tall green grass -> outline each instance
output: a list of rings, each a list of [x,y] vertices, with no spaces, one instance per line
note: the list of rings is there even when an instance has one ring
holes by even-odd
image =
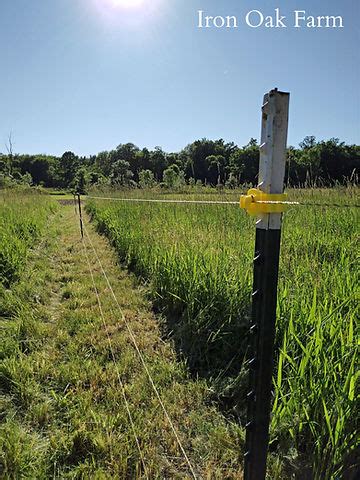
[[[355,452],[359,447],[359,438],[356,433],[356,402],[358,398],[358,372],[356,360],[358,333],[356,294],[356,237],[357,209],[295,207],[286,212],[283,232],[278,306],[277,341],[278,360],[274,380],[275,387],[271,433],[271,452],[278,457],[286,476],[292,474],[317,479],[338,478],[356,464],[360,466]],[[99,230],[109,237],[117,250],[121,261],[149,283],[155,308],[163,312],[168,320],[168,327],[177,348],[195,374],[207,377],[218,398],[237,421],[243,421],[246,384],[243,362],[247,344],[247,329],[250,306],[255,223],[235,206],[219,206],[144,204],[89,200],[87,207]],[[329,203],[354,203],[357,189],[290,191],[291,199]],[[219,199],[238,199],[236,194],[220,194]],[[145,196],[160,195],[150,191]],[[168,194],[166,198],[180,198]]]
[[[51,210],[55,208],[54,203],[50,202],[46,197],[29,190],[20,194],[19,192],[9,190],[0,192],[0,283],[3,287],[8,288],[19,279],[23,267],[26,261],[28,249],[35,244],[45,226],[47,217]]]

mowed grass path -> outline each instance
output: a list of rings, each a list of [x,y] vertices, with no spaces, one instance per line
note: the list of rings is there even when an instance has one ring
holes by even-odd
[[[106,328],[103,323],[79,232],[78,220],[72,206],[63,206],[50,219],[46,235],[31,252],[20,281],[1,296],[0,390],[0,478],[94,478],[98,479],[177,478],[192,478],[187,464],[132,343],[123,321],[88,242],[86,247],[103,310]],[[242,479],[243,429],[227,422],[209,401],[209,393],[204,382],[191,380],[182,364],[177,361],[171,343],[162,339],[159,322],[152,313],[145,289],[138,284],[132,276],[118,267],[116,256],[105,239],[96,234],[88,222],[86,228],[105,269],[125,317],[134,333],[151,375],[198,478],[221,479]],[[132,430],[124,399],[124,393],[134,425]],[[143,459],[142,463],[135,436],[138,440]],[[119,376],[125,387],[122,392]],[[113,355],[109,346],[110,337]]]

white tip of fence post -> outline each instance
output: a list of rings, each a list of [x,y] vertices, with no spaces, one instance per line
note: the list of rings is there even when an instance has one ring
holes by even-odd
[[[283,193],[286,161],[286,151],[288,127],[289,107],[290,94],[286,92],[281,92],[275,89],[265,94],[262,109],[262,124],[259,172],[259,181],[258,188],[264,192],[270,194],[279,194]],[[280,229],[282,215],[278,213],[263,214],[257,223],[257,228],[266,229]]]

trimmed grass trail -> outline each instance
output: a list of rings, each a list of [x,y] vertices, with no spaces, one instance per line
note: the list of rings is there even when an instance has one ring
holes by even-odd
[[[115,253],[105,238],[98,235],[85,219],[86,229],[120,305],[116,304],[88,238],[81,242],[78,221],[73,206],[63,204],[50,220],[47,234],[31,253],[22,280],[1,298],[2,319],[1,324],[0,391],[0,478],[30,478],[161,479],[194,478],[168,420],[165,415],[131,339],[126,323],[130,326],[147,367],[197,478],[216,479],[242,479],[241,462],[243,438],[243,430],[227,422],[211,403],[210,394],[204,382],[190,379],[185,366],[176,357],[170,341],[163,339],[160,320],[154,316],[144,287],[132,275],[119,267]],[[87,256],[94,276],[95,291],[88,265]],[[103,317],[100,311],[96,291],[99,296]]]

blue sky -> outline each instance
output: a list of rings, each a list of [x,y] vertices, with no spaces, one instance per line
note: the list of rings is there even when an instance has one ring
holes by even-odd
[[[356,0],[185,0],[138,0],[141,5],[128,8],[111,4],[117,0],[0,0],[1,103],[0,118],[0,151],[4,152],[7,134],[12,131],[15,152],[60,154],[69,149],[80,155],[92,154],[130,141],[141,147],[161,146],[167,151],[177,151],[197,138],[223,138],[243,146],[251,138],[260,136],[260,108],[263,94],[274,87],[291,92],[289,144],[297,145],[305,135],[315,135],[319,140],[335,136],[349,143],[360,143],[360,106],[359,89],[360,67],[359,43],[360,5]],[[344,29],[292,29],[293,11],[297,9],[306,11],[308,15],[343,15]],[[244,16],[252,9],[260,10],[266,15],[272,14],[277,6],[287,17],[288,29],[252,29],[244,24]],[[236,15],[239,19],[239,29],[197,29],[197,10],[202,10],[208,15]]]

